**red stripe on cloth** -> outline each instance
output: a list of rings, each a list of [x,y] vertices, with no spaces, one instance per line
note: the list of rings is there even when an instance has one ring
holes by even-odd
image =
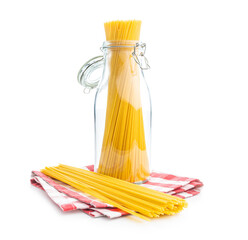
[[[203,183],[201,181],[198,180],[194,181],[193,181],[189,183],[195,187],[199,187],[203,186]]]
[[[89,171],[94,171],[94,165],[90,165],[86,167],[88,168],[86,169],[89,169]]]
[[[180,198],[185,199],[185,197],[180,195],[174,194],[173,196],[179,197]]]
[[[114,212],[118,212],[121,213],[122,216],[127,215],[129,215],[129,213],[123,211],[117,208],[110,208],[112,209],[108,209]]]
[[[184,199],[187,198],[192,197],[200,193],[201,192],[196,189],[191,189],[177,194],[173,194],[173,196],[179,197]]]
[[[172,191],[173,193],[174,194],[184,192],[186,191],[182,188],[177,188],[179,189],[176,189]]]
[[[91,201],[91,206],[92,206],[96,208],[102,208],[102,204],[103,205],[101,202],[95,201]],[[109,207],[106,203],[106,207],[105,205],[106,208]]]
[[[99,212],[98,212],[94,210],[89,209],[86,209],[82,210],[82,211],[90,216],[94,217],[97,218],[95,217],[100,217],[105,216]]]
[[[70,203],[72,204],[63,204],[59,206],[61,207],[63,211],[67,211],[76,210],[77,208],[74,204]]]
[[[45,189],[41,186],[42,185],[38,183],[33,179],[31,179],[30,181],[32,185],[43,190]]]
[[[200,191],[197,191],[193,189],[191,190],[185,191],[188,193],[193,195],[194,196],[200,193]]]
[[[177,194],[183,192],[187,192],[191,189],[196,189],[194,188],[203,186],[203,183],[198,180],[199,181],[191,182],[188,184],[179,188],[173,190],[168,193],[171,194]]]

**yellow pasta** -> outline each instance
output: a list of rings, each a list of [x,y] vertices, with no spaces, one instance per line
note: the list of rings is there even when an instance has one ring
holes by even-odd
[[[146,220],[164,215],[173,215],[181,211],[187,205],[186,201],[180,198],[163,193],[115,178],[97,173],[65,165],[60,165],[56,167],[47,167],[41,170],[44,174],[61,181],[83,192],[88,194],[131,214]]]
[[[139,67],[132,57],[133,47],[139,39],[141,23],[141,21],[115,21],[105,23],[106,40],[110,42],[110,45],[117,46],[110,49],[109,60],[109,65],[108,94],[105,127],[100,159],[97,172],[131,182],[141,182],[147,179],[150,174],[149,169],[149,161],[146,149],[146,145],[142,110],[140,94],[140,88]]]

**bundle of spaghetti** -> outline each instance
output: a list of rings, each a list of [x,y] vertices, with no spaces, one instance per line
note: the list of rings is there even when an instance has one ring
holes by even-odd
[[[186,200],[173,196],[134,184],[119,179],[78,168],[60,164],[55,167],[47,167],[41,170],[44,174],[63,182],[81,191],[120,209],[145,220],[149,220],[149,218],[159,217],[165,215],[173,215],[181,211],[187,205]]]
[[[140,88],[139,67],[132,57],[133,48],[136,42],[139,40],[141,21],[115,21],[105,23],[106,40],[111,42],[112,47],[108,55],[109,59],[109,68],[108,93],[105,126],[101,154],[97,172],[131,182],[140,182],[146,180],[149,175],[149,162],[146,147],[145,135],[142,109],[140,93]]]

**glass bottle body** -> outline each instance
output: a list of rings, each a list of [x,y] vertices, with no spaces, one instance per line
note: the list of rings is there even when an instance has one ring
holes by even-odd
[[[134,48],[136,43],[132,41],[124,42],[105,42],[103,47],[104,57],[104,67],[102,77],[98,86],[95,98],[94,110],[95,126],[95,171],[99,173],[107,175],[131,182],[138,183],[146,182],[150,174],[151,144],[151,102],[149,90],[142,70],[137,62],[133,53],[138,53],[140,49]]]

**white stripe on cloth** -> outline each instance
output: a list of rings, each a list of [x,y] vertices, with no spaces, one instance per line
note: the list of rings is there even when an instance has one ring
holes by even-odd
[[[92,217],[104,217],[104,215],[96,211],[94,211],[89,214],[94,216]]]
[[[189,181],[179,181],[169,180],[161,178],[151,177],[149,180],[149,182],[157,183],[168,184],[172,184],[180,186],[181,185],[183,186],[189,183],[191,181],[187,180]]]
[[[186,192],[182,192],[175,195],[180,196],[182,196],[184,198],[192,197],[193,195]]]
[[[95,208],[91,208],[91,209],[101,213],[102,214],[110,218],[114,218],[121,217],[122,215],[121,213],[113,211],[106,209]]]
[[[186,191],[187,190],[194,188],[194,185],[188,184],[187,185],[180,187]]]
[[[153,185],[145,184],[141,184],[141,186],[146,187],[150,189],[156,190],[162,192],[168,192],[173,190],[173,188],[169,188]]]

